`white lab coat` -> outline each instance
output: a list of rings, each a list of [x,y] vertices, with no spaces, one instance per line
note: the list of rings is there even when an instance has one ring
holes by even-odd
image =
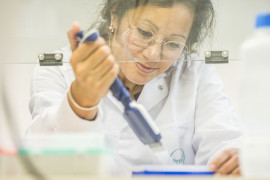
[[[206,165],[212,157],[218,154],[221,150],[232,147],[238,147],[238,140],[241,134],[238,120],[235,115],[229,100],[224,94],[223,85],[213,66],[196,61],[190,62],[179,61],[172,66],[167,72],[160,75],[145,85],[137,101],[147,109],[161,130],[163,141],[165,146],[171,157],[170,161],[175,165],[187,164]],[[98,110],[98,115],[95,121],[89,121],[79,118],[72,110],[67,100],[67,92],[71,83],[74,79],[74,74],[70,64],[66,63],[60,67],[43,67],[37,66],[34,70],[31,91],[30,109],[33,117],[33,121],[27,130],[29,133],[42,132],[58,133],[87,132],[101,132],[112,137],[116,145],[115,150],[117,154],[116,160],[118,164],[119,169],[128,168],[135,165],[152,164],[157,164],[158,160],[148,146],[143,145],[138,139],[126,122],[122,115],[123,111],[123,106],[109,93],[102,101]],[[68,62],[71,55],[71,50],[67,47],[61,50],[64,54],[64,61]],[[194,57],[190,54],[189,58]]]

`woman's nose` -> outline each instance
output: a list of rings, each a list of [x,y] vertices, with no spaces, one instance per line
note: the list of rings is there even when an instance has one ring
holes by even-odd
[[[143,55],[146,59],[147,60],[155,61],[156,60],[161,60],[162,50],[162,45],[161,43],[157,43],[157,42],[149,46],[143,50]]]

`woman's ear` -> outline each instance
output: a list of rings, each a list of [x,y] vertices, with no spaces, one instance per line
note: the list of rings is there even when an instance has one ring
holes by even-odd
[[[117,29],[118,26],[118,22],[115,14],[113,10],[111,13],[111,20],[110,24],[109,29],[111,32],[112,33],[114,33]]]
[[[115,29],[118,25],[118,24],[116,16],[114,13],[114,11],[112,11],[111,14],[111,24],[109,25],[112,25]]]

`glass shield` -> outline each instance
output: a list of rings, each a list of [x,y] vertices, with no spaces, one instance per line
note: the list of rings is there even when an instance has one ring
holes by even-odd
[[[205,61],[205,57],[216,57],[209,51],[219,51],[233,61],[239,59],[239,45],[246,36],[241,34],[244,28],[240,27],[235,27],[236,32],[235,35],[227,31],[226,28],[237,24],[238,18],[228,18],[226,13],[227,5],[220,1],[213,1],[212,5],[215,11],[211,13],[211,7],[206,8],[206,16],[194,17],[192,9],[182,8],[174,10],[180,14],[174,14],[173,7],[177,6],[178,2],[168,3],[145,1],[135,2],[137,1],[126,2],[125,8],[121,7],[114,16],[114,20],[108,15],[109,20],[102,16],[101,11],[104,5],[101,1],[88,2],[83,0],[72,4],[66,8],[61,7],[63,2],[60,0],[50,4],[42,1],[30,3],[19,2],[14,0],[9,3],[0,2],[3,4],[1,21],[6,23],[2,30],[1,39],[3,39],[1,44],[2,54],[2,62],[9,63],[39,63],[37,56],[43,53],[51,53],[69,45],[68,38],[66,34],[71,27],[74,21],[79,22],[82,31],[86,32],[92,29],[96,29],[113,51],[115,58],[118,62],[141,61],[151,60],[154,61],[171,61],[188,60],[186,55],[197,54],[197,58],[193,57],[191,60]],[[166,7],[170,10],[163,15],[162,12],[151,14],[149,12],[152,6],[161,8]],[[252,32],[252,24],[251,20],[255,13],[255,11],[246,15],[250,18],[249,26],[245,26],[247,34]],[[154,52],[155,57],[146,57],[145,52],[149,51]],[[189,13],[189,18],[181,19],[184,13]],[[153,21],[163,22],[154,24],[150,20],[150,14]],[[64,63],[69,63],[69,58],[64,58]],[[237,37],[236,43],[231,43],[231,39],[235,39]],[[217,8],[225,6],[226,8],[216,11]],[[193,6],[191,2],[190,3],[185,6]],[[120,22],[123,26],[119,29]],[[10,21],[5,20],[8,16]],[[44,10],[40,14],[40,9]],[[199,29],[199,25],[204,26]],[[192,18],[196,18],[194,22]]]
[[[180,14],[174,14],[173,7],[177,6],[178,2],[170,3],[155,2],[150,1],[126,2],[126,6],[115,10],[117,12],[112,16],[102,17],[101,11],[104,6],[103,1],[95,1],[89,2],[82,0],[76,3],[69,2],[70,6],[66,8],[61,7],[63,2],[60,0],[53,3],[47,3],[44,1],[26,3],[13,0],[9,3],[0,2],[3,4],[1,21],[6,23],[2,30],[1,39],[3,39],[1,44],[2,54],[2,62],[9,63],[39,63],[38,55],[45,53],[51,53],[69,45],[68,38],[66,34],[76,20],[80,25],[81,30],[85,32],[95,28],[105,40],[112,50],[116,60],[119,62],[140,61],[166,61],[193,60],[204,61],[206,56],[216,57],[208,51],[219,51],[232,60],[239,60],[238,49],[239,45],[246,36],[241,34],[243,28],[236,27],[237,35],[231,34],[225,29],[233,24],[237,24],[238,18],[228,18],[226,13],[224,2],[218,1],[213,1],[211,6],[205,9],[206,13],[204,17],[199,14],[193,15],[192,2],[186,5],[192,8],[178,7],[179,8],[174,10]],[[152,6],[162,9],[167,6],[168,10],[163,16],[162,12],[151,14],[149,13]],[[145,54],[148,50],[154,52],[155,57],[148,57]],[[252,33],[252,24],[245,27],[247,33]],[[186,59],[189,54],[197,54],[198,58]],[[234,39],[238,37],[237,43],[231,43],[230,39]],[[180,18],[185,13],[189,13],[188,18]],[[248,14],[249,19],[257,13],[253,12]],[[63,58],[64,63],[69,63],[69,58]],[[152,21],[158,21],[163,23],[152,23]],[[216,11],[220,6],[225,8]],[[211,12],[212,4],[215,11]],[[150,22],[150,15],[154,18]],[[5,20],[8,16],[10,21]],[[39,9],[43,9],[41,14]],[[204,27],[199,28],[200,25]]]
[[[84,90],[69,95],[70,88],[79,75],[80,70],[74,68],[81,67],[90,82],[92,77],[102,77],[111,70],[112,72],[115,61],[119,66],[118,76],[130,94],[132,100],[140,100],[140,94],[148,83],[154,82],[155,78],[163,77],[171,72],[177,73],[183,67],[198,66],[212,63],[225,86],[225,91],[236,111],[237,116],[239,112],[239,86],[241,74],[240,48],[242,43],[253,34],[255,15],[260,12],[269,11],[270,4],[268,0],[243,0],[239,1],[231,0],[216,0],[208,1],[186,0],[173,1],[163,0],[97,0],[93,1],[85,0],[10,0],[0,2],[0,17],[1,27],[0,40],[1,90],[2,96],[1,103],[0,138],[0,157],[14,156],[18,153],[31,153],[28,149],[19,147],[34,147],[31,143],[32,139],[23,139],[18,147],[14,146],[12,136],[23,138],[28,134],[46,141],[45,135],[64,134],[54,141],[52,146],[47,147],[46,151],[42,151],[43,146],[38,146],[38,151],[41,155],[45,152],[56,153],[75,154],[84,148],[84,155],[91,159],[88,154],[112,155],[113,143],[109,141],[110,147],[103,145],[99,135],[110,134],[110,128],[104,127],[106,131],[93,130],[99,134],[90,138],[97,137],[94,147],[87,144],[87,137],[80,140],[87,145],[78,147],[78,136],[74,137],[73,142],[69,144],[68,141],[74,133],[91,133],[79,123],[72,122],[79,116],[72,110],[71,102],[88,109],[94,106],[103,107],[111,94],[109,86],[101,86],[102,98],[95,100],[99,93],[94,93],[93,103],[89,103],[91,87],[88,94]],[[93,29],[104,39],[97,42],[87,42],[80,45],[81,38]],[[58,127],[59,118],[63,124],[71,123],[67,129]],[[69,117],[64,120],[57,115],[66,113]],[[157,88],[160,92],[166,89],[158,83]],[[104,62],[109,64],[104,68],[96,68]],[[104,113],[112,117],[111,110],[107,109]],[[85,99],[77,99],[80,94],[86,95]],[[62,104],[65,103],[67,109],[59,109]],[[173,85],[169,84],[167,89],[169,93]],[[85,162],[84,167],[93,166]],[[159,114],[152,114],[154,120]],[[82,37],[75,36],[81,31]],[[75,27],[70,34],[71,26]],[[83,121],[86,117],[78,117]],[[55,113],[52,119],[50,113]],[[61,141],[66,144],[57,144]],[[112,79],[108,83],[113,84]],[[33,142],[39,142],[35,138]],[[46,172],[52,172],[51,168]],[[87,168],[83,172],[89,172]],[[10,135],[11,141],[7,140]],[[153,98],[148,100],[154,102]],[[73,100],[68,101],[72,96]],[[38,136],[41,132],[42,137]]]

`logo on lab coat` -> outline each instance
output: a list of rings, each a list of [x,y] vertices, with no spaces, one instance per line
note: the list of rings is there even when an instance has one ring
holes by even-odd
[[[175,164],[179,165],[180,164],[184,164],[185,159],[185,155],[183,149],[179,148],[177,149],[176,149],[172,152],[170,156],[171,158],[172,164]]]

